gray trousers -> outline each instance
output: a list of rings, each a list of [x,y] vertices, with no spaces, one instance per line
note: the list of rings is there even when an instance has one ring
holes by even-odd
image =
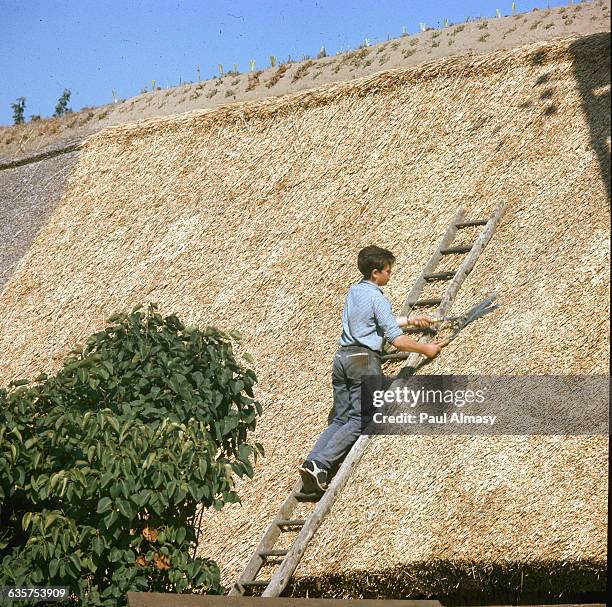
[[[380,356],[373,351],[360,346],[340,347],[334,357],[333,363],[332,380],[334,409],[332,422],[321,434],[307,458],[309,460],[315,460],[328,470],[340,464],[360,435],[362,426],[361,411],[361,378],[365,375],[382,375]]]

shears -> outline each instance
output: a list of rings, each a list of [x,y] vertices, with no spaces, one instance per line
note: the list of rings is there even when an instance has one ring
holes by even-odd
[[[466,326],[478,319],[492,312],[498,308],[500,304],[493,304],[497,297],[497,293],[493,293],[481,302],[474,306],[464,314],[460,316],[447,316],[437,319],[434,323],[439,324],[445,323],[449,325],[453,330],[452,334],[443,341],[452,342]]]
[[[442,347],[446,346],[457,337],[464,328],[476,320],[492,312],[498,308],[500,304],[493,304],[499,294],[493,293],[482,301],[471,308],[465,314],[458,316],[445,316],[434,320],[434,325],[448,325],[453,331],[450,336],[439,342]],[[394,360],[402,360],[407,358],[411,354],[407,352],[397,352],[381,356],[381,361]],[[430,327],[423,332],[432,331],[436,334],[440,329]]]

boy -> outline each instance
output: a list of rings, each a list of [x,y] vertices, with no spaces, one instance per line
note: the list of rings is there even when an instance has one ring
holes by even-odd
[[[388,283],[395,257],[389,250],[374,246],[367,246],[358,253],[358,267],[364,278],[349,289],[344,306],[342,318],[342,333],[333,362],[332,381],[334,405],[334,418],[328,427],[324,430],[299,470],[305,492],[309,493],[327,490],[329,471],[341,462],[359,436],[361,429],[361,376],[366,375],[382,375],[380,356],[385,339],[400,351],[417,352],[433,359],[439,354],[441,347],[438,343],[421,343],[403,334],[402,328],[410,324],[423,328],[433,323],[434,319],[427,316],[420,316],[409,319],[404,316],[394,317],[390,303],[383,294],[381,287]]]

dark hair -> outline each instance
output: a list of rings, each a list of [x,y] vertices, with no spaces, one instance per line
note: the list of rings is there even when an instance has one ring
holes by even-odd
[[[396,259],[392,252],[386,249],[372,245],[373,246],[368,246],[360,250],[358,256],[358,267],[364,278],[369,279],[374,269],[383,270],[387,264],[392,265]]]

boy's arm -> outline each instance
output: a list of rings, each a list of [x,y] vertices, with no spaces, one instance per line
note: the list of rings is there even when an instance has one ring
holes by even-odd
[[[406,335],[402,335],[393,340],[393,344],[398,350],[406,352],[414,352],[425,355],[429,358],[435,358],[440,352],[444,344],[435,342],[423,343],[415,340]]]
[[[421,343],[403,334],[402,330],[393,314],[390,302],[386,298],[382,297],[376,299],[374,303],[374,311],[377,323],[383,328],[385,339],[394,345],[399,351],[414,352],[422,354],[430,358],[433,358],[438,355],[442,347],[439,343]],[[415,317],[421,321],[429,324],[429,317]],[[410,319],[408,323],[412,324],[415,319]]]
[[[410,317],[404,316],[400,316],[394,317],[400,329],[411,325],[423,328],[425,328],[436,322],[435,318],[425,315]]]

